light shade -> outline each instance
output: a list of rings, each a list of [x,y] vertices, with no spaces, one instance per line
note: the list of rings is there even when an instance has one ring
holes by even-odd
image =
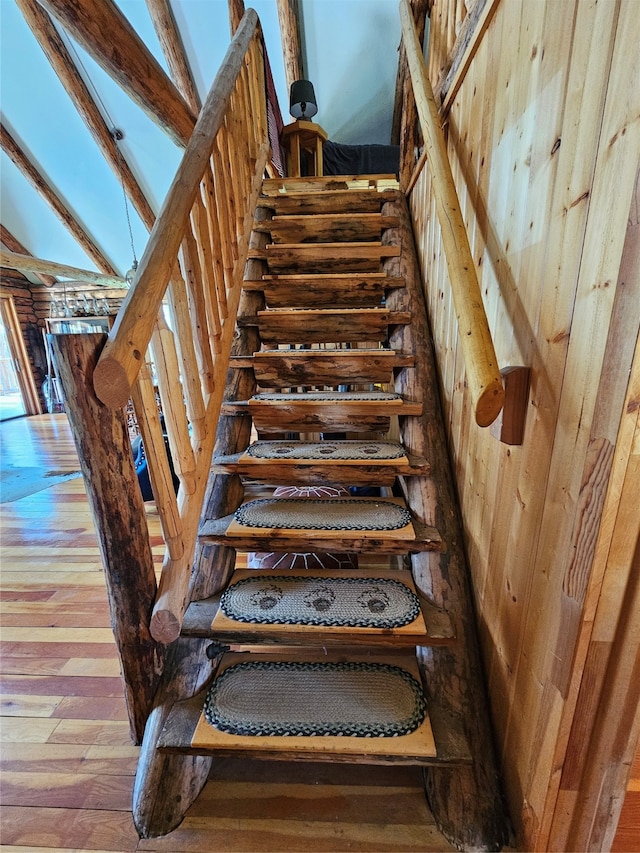
[[[297,119],[307,119],[313,117],[318,111],[313,85],[309,80],[297,80],[292,83],[290,90],[290,114]]]

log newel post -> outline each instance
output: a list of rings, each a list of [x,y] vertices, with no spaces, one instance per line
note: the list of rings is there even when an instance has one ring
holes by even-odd
[[[384,262],[387,274],[404,277],[406,288],[391,291],[387,303],[390,310],[412,310],[412,326],[398,326],[390,337],[391,348],[415,356],[415,368],[399,371],[395,389],[409,399],[423,401],[423,415],[401,419],[401,438],[408,452],[425,457],[431,465],[430,475],[406,478],[407,497],[412,510],[422,522],[437,527],[445,543],[445,552],[416,554],[411,557],[414,579],[420,592],[451,617],[457,640],[453,647],[419,648],[418,658],[428,698],[431,694],[444,711],[461,721],[473,758],[471,766],[425,768],[425,786],[430,807],[440,831],[460,850],[499,850],[508,840],[508,823],[500,789],[476,626],[460,517],[441,408],[439,383],[408,206],[400,192],[397,201],[386,204],[382,213],[399,217],[400,227],[386,231],[385,241],[402,245],[402,256]]]
[[[111,410],[98,400],[93,390],[93,371],[107,336],[103,334],[49,335],[65,401],[65,406],[77,449],[102,556],[113,631],[120,659],[125,698],[133,741],[140,744],[163,668],[165,649],[150,636],[149,623],[156,592],[156,581],[144,506],[135,470],[125,415],[122,409]]]

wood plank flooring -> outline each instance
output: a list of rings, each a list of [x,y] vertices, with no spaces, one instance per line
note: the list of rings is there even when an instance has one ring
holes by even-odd
[[[0,506],[2,633],[1,637],[2,715],[0,722],[2,787],[1,842],[4,853],[80,851],[240,851],[453,851],[435,827],[424,797],[420,768],[314,765],[232,759],[216,761],[209,782],[179,828],[164,839],[139,840],[131,819],[131,797],[139,748],[131,746],[97,543],[81,477]],[[1,460],[14,466],[41,466],[57,471],[78,469],[78,462],[65,415],[46,415],[0,423]],[[146,505],[158,568],[163,550],[158,519],[153,504]]]
[[[423,853],[454,850],[436,829],[425,800],[419,768],[315,765],[228,759],[216,761],[208,783],[179,828],[164,839],[139,840],[131,819],[131,797],[138,752],[130,740],[97,543],[82,480],[78,477],[0,507],[0,579],[2,714],[0,718],[1,846],[3,853],[105,852],[164,851],[171,853],[293,851],[419,851]],[[78,462],[65,415],[47,415],[0,422],[0,463],[65,471],[78,470]],[[613,851],[639,851],[640,765],[636,760]],[[157,564],[161,562],[162,540],[154,504],[146,504]]]

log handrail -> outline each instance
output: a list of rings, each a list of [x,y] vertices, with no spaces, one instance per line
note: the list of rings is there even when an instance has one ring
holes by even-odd
[[[151,484],[165,542],[165,554],[149,631],[161,643],[173,642],[179,634],[184,613],[199,524],[213,452],[254,213],[270,149],[267,122],[264,49],[257,13],[249,8],[242,19],[211,88],[143,254],[136,274],[92,375],[96,395],[107,408],[120,408],[132,401],[143,442]],[[180,482],[176,495],[173,478]]]
[[[248,9],[216,76],[140,261],[136,276],[115,322],[94,374],[94,386],[98,397],[109,407],[123,407],[130,399],[132,384],[140,369],[173,268],[197,194],[211,156],[212,144],[224,122],[227,108],[247,50],[258,24],[257,13]]]
[[[401,0],[400,7],[403,40],[428,162],[456,314],[468,385],[477,424],[482,427],[489,426],[499,415],[504,403],[504,390],[480,289],[452,173],[438,111],[412,14],[409,0]]]

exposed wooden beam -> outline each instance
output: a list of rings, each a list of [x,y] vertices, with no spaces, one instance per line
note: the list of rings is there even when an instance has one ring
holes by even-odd
[[[5,248],[11,252],[32,257],[31,253],[23,246],[20,242],[5,226],[0,224],[0,240]],[[39,273],[37,277],[46,287],[50,287],[56,284],[56,277],[43,273]]]
[[[112,0],[39,0],[40,4],[67,29],[101,66],[159,126],[165,130],[178,145],[185,146],[195,125],[195,116],[187,103],[125,17]]]
[[[36,0],[15,0],[34,35],[48,59],[109,165],[122,183],[129,198],[147,229],[151,230],[155,221],[155,214],[117,144],[113,136],[113,129],[108,126],[78,70],[70,53],[49,15]]]
[[[0,139],[1,147],[18,167],[40,195],[50,206],[85,252],[102,272],[117,276],[117,272],[59,196],[37,169],[4,125],[0,124]]]
[[[0,250],[0,266],[21,271],[30,271],[37,274],[54,275],[72,279],[90,282],[101,286],[122,288],[126,287],[126,281],[115,274],[102,274],[80,268],[42,259],[37,259],[30,255],[18,254],[11,251]]]
[[[277,0],[277,6],[287,85],[289,89],[294,80],[304,79],[304,67],[301,46],[299,6],[298,0]]]
[[[231,33],[232,37],[235,33],[245,12],[245,7],[244,0],[228,0]]]
[[[194,114],[198,114],[201,107],[201,101],[187,57],[185,49],[169,0],[146,0],[149,13],[170,71],[172,79]]]

